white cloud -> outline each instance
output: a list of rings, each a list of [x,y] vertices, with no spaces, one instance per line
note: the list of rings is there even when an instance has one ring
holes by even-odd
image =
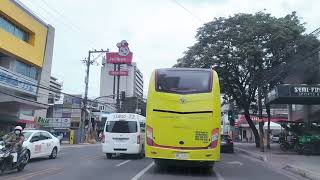
[[[159,1],[141,0],[137,1],[127,0],[118,1],[114,0],[92,0],[88,1],[72,0],[21,0],[31,9],[42,16],[47,21],[55,26],[56,32],[53,66],[52,74],[64,81],[64,90],[69,93],[83,93],[84,89],[84,75],[85,69],[80,60],[87,56],[87,51],[92,48],[116,50],[115,44],[121,40],[126,38],[130,45],[129,45],[134,54],[134,59],[143,73],[145,82],[145,90],[147,89],[149,77],[153,69],[157,68],[170,67],[175,64],[177,58],[181,57],[184,51],[195,42],[194,38],[197,28],[203,24],[171,0],[157,0]],[[211,20],[215,17],[226,16],[241,12],[252,13],[266,9],[266,11],[271,13],[276,16],[282,16],[296,10],[299,16],[303,17],[303,21],[308,23],[307,26],[309,32],[319,26],[320,22],[316,8],[311,8],[320,6],[320,1],[315,0],[311,0],[307,3],[301,0],[289,0],[285,1],[273,0],[264,1],[260,0],[239,0],[215,1],[179,0],[180,3],[191,11],[196,16],[207,22]],[[92,66],[90,76],[89,96],[99,96],[99,90],[100,68],[96,66]]]

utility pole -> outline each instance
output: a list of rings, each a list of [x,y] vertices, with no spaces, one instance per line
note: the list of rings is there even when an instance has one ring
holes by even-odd
[[[85,86],[85,93],[83,101],[83,106],[81,115],[80,132],[80,142],[84,142],[85,128],[85,122],[88,118],[87,108],[88,102],[88,90],[89,82],[90,66],[94,64],[96,61],[96,59],[92,60],[91,59],[91,54],[96,53],[105,53],[109,52],[109,50],[105,50],[101,49],[102,50],[92,50],[94,51],[89,50],[88,53],[88,58],[84,60],[83,61],[83,62],[86,66]],[[88,125],[90,124],[88,120]],[[91,119],[90,120],[91,122]]]

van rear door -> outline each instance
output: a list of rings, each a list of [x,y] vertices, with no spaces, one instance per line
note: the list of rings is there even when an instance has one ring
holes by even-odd
[[[107,137],[111,144],[112,145],[116,148],[125,148],[127,144],[130,144],[137,143],[137,139],[138,127],[137,121],[132,121],[121,120],[117,121],[107,121],[106,128],[106,133],[107,133],[109,137]]]

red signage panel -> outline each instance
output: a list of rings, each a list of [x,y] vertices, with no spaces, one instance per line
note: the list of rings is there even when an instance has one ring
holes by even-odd
[[[120,54],[117,52],[111,52],[106,54],[107,63],[118,64],[130,64],[132,63],[132,59],[133,53],[131,52],[127,53],[129,54],[125,56],[118,55]]]
[[[119,71],[109,71],[109,75],[114,76],[128,76],[128,70],[123,70]]]

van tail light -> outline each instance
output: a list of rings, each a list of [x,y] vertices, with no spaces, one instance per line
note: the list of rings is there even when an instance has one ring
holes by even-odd
[[[147,126],[146,131],[147,141],[147,145],[152,146],[154,145],[153,138],[153,128],[152,128],[149,126]]]
[[[140,144],[140,135],[138,135],[137,138],[137,144]]]
[[[105,143],[106,139],[106,137],[104,133],[102,135],[102,143]]]
[[[211,139],[211,144],[210,148],[216,148],[217,144],[218,144],[219,134],[219,128],[214,129],[212,130]]]

